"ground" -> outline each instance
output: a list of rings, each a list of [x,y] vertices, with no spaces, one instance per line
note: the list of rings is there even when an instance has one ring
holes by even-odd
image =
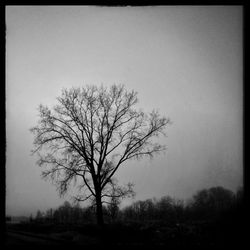
[[[17,245],[74,245],[97,246],[101,245],[124,246],[161,246],[173,248],[177,247],[208,248],[234,246],[239,246],[241,242],[240,234],[236,232],[237,228],[232,228],[228,226],[216,224],[208,221],[191,221],[187,223],[178,223],[173,225],[169,225],[153,221],[140,223],[136,222],[107,224],[103,229],[93,224],[70,225],[47,223],[24,223],[13,225],[7,225],[6,246]]]

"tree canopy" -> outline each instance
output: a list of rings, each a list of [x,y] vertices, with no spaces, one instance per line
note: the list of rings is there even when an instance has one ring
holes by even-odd
[[[45,167],[42,173],[43,178],[51,178],[53,182],[57,185],[60,195],[64,195],[69,188],[71,183],[77,184],[78,190],[78,194],[75,198],[79,201],[83,201],[87,199],[92,199],[99,206],[107,198],[114,197],[114,195],[122,197],[133,193],[131,183],[126,187],[119,187],[116,181],[114,181],[114,175],[121,164],[130,159],[137,159],[144,156],[152,157],[156,153],[165,149],[165,146],[158,143],[151,139],[163,133],[170,120],[160,116],[158,112],[154,111],[148,114],[140,110],[136,110],[134,106],[138,102],[137,93],[134,91],[126,91],[123,85],[112,85],[109,89],[104,87],[90,86],[79,88],[63,89],[61,96],[57,98],[58,104],[51,109],[43,105],[39,105],[39,111],[40,119],[37,126],[31,129],[35,136],[33,153],[37,152],[39,156],[38,164]]]

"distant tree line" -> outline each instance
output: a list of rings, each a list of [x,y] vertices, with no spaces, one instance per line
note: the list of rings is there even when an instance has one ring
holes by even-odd
[[[181,222],[189,220],[206,220],[219,218],[222,215],[242,208],[243,196],[243,192],[242,187],[235,193],[222,187],[213,187],[209,189],[204,189],[199,191],[185,204],[183,200],[178,200],[173,198],[169,196],[165,196],[158,200],[156,199],[148,199],[144,201],[138,201],[127,207],[123,209],[120,213],[121,217],[125,220],[146,221],[154,220],[163,221],[168,223],[172,223]]]
[[[121,209],[119,208],[120,202],[116,199],[111,200],[111,203],[103,207],[104,220],[106,223],[117,222],[145,222],[156,221],[170,224],[192,220],[212,220],[231,213],[241,213],[243,201],[243,189],[240,187],[236,193],[222,187],[213,187],[208,189],[203,189],[199,191],[186,203],[183,200],[175,199],[169,196],[165,196],[159,199],[154,198],[141,201],[137,201],[128,206]],[[65,203],[56,209],[49,209],[44,213],[38,211],[35,217],[29,219],[36,222],[41,222],[62,223],[67,224],[71,223],[75,224],[90,223],[94,223],[96,219],[95,214],[95,207],[90,205],[81,209],[80,204],[72,205],[66,200]]]

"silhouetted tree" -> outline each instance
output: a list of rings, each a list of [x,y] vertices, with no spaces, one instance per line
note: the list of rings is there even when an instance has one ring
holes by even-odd
[[[64,223],[68,223],[72,221],[71,218],[71,204],[67,201],[65,201],[63,205],[59,207],[60,215],[61,213],[61,218]]]
[[[39,210],[38,209],[35,219],[40,222],[42,221],[44,217],[42,212]]]
[[[152,199],[148,199],[144,201],[145,213],[145,218],[149,220],[152,219],[154,219],[155,213],[155,205]]]
[[[29,222],[33,222],[34,218],[33,220],[33,215],[31,213],[29,217]]]
[[[112,187],[113,177],[119,167],[126,161],[133,158],[139,158],[144,156],[148,156],[152,157],[155,153],[162,151],[165,147],[151,140],[163,132],[170,120],[160,116],[157,112],[153,111],[148,115],[141,111],[137,111],[134,107],[138,100],[137,93],[133,91],[129,92],[125,90],[123,86],[112,85],[109,90],[103,87],[89,86],[81,88],[64,89],[61,96],[57,98],[58,104],[52,109],[42,105],[39,106],[39,111],[40,119],[37,126],[31,129],[35,136],[34,143],[35,147],[34,151],[39,153],[38,165],[49,167],[42,174],[44,178],[50,177],[58,187],[60,195],[64,195],[72,182],[77,183],[80,192],[75,198],[79,201],[84,201],[90,199],[95,200],[97,221],[101,226],[103,222],[102,204],[105,199],[109,198]],[[130,193],[130,187],[128,185],[127,193]],[[126,192],[123,188],[123,197]]]
[[[227,209],[230,209],[233,204],[234,200],[234,193],[230,190],[228,190],[222,187],[213,187],[209,189],[204,189],[197,192],[193,197],[192,207],[196,210],[196,213],[200,216],[213,216]]]
[[[46,220],[48,221],[52,221],[53,219],[53,211],[51,208],[47,210],[45,214]]]
[[[76,205],[72,207],[72,221],[75,223],[79,223],[81,220],[81,216],[82,210],[78,202],[77,204],[74,204]]]
[[[184,219],[185,215],[185,207],[184,202],[183,200],[175,199],[173,203],[173,209],[175,220],[180,221],[182,221]]]

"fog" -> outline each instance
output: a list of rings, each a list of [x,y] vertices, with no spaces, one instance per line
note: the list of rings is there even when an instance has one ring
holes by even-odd
[[[60,198],[56,189],[50,182],[41,179],[41,169],[36,165],[37,155],[31,155],[33,136],[28,130],[38,122],[38,105],[42,103],[50,107],[54,105],[63,87],[80,86],[92,84],[109,86],[113,84],[124,84],[127,90],[137,90],[139,100],[138,107],[148,112],[155,108],[163,115],[170,118],[173,123],[166,128],[167,137],[158,137],[159,141],[167,146],[166,152],[156,156],[151,160],[129,161],[120,167],[116,176],[122,185],[129,181],[135,183],[136,200],[168,195],[181,199],[188,199],[199,189],[215,186],[222,186],[233,191],[243,185],[242,132],[243,103],[242,26],[242,6],[208,6],[115,7],[59,6],[7,6],[6,11],[6,133],[7,137],[6,166],[6,213],[10,215],[34,215],[38,209],[43,210],[61,205],[64,200],[70,200],[70,195]],[[126,200],[123,204],[129,204],[133,200]]]

